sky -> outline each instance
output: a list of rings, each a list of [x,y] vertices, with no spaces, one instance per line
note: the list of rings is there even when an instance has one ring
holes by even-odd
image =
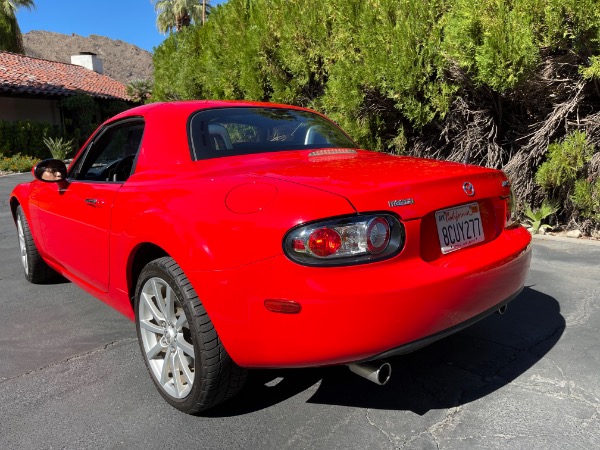
[[[22,8],[17,11],[17,18],[20,29],[23,34],[33,30],[50,31],[69,35],[73,33],[86,37],[92,34],[104,36],[135,45],[150,52],[162,42],[166,36],[159,33],[156,27],[156,14],[151,0],[104,0],[100,2],[89,0],[35,0],[35,9],[29,10]],[[215,6],[227,0],[212,0],[210,5]]]

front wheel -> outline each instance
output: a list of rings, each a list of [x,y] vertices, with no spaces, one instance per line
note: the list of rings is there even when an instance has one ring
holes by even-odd
[[[16,220],[20,257],[26,279],[30,282],[36,284],[43,283],[51,281],[57,277],[56,272],[48,266],[39,253],[34,240],[25,214],[21,206],[18,206],[16,212]]]
[[[231,359],[222,344],[202,304],[184,273],[172,258],[166,257],[151,261],[142,271],[138,280],[135,297],[135,310],[137,334],[146,365],[159,392],[168,403],[185,413],[193,414],[213,407],[233,396],[241,389],[246,379],[247,371],[238,367]]]

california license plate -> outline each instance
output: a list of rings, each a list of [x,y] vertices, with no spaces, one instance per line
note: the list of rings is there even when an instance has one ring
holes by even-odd
[[[438,233],[441,246],[441,253],[446,254],[475,244],[485,240],[478,202],[465,205],[437,211],[435,214]]]

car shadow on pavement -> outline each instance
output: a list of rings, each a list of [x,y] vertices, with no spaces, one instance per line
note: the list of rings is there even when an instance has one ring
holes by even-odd
[[[249,413],[266,408],[303,393],[308,397],[307,403],[350,406],[363,408],[410,411],[422,415],[433,409],[445,409],[462,405],[483,397],[508,384],[538,362],[558,341],[565,329],[565,322],[556,299],[527,286],[519,297],[510,303],[505,315],[494,314],[464,330],[413,353],[388,359],[392,366],[392,377],[385,386],[379,386],[352,373],[345,366],[311,369],[283,370],[251,370],[247,384],[241,393],[230,401],[204,414],[213,417],[232,416]]]
[[[66,284],[71,283],[71,281],[61,275],[61,274],[54,272],[51,277],[47,280],[38,284],[47,285],[53,285]]]

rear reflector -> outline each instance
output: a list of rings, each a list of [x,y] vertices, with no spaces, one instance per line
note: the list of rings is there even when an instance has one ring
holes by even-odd
[[[264,302],[266,309],[272,312],[278,313],[289,314],[296,314],[301,312],[301,304],[291,300],[266,299]]]

